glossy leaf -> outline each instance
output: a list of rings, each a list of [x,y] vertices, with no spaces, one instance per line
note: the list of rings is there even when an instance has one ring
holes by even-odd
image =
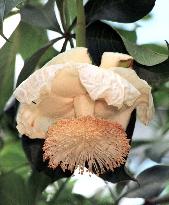
[[[16,87],[24,80],[34,71],[37,64],[42,56],[48,49],[49,48],[56,42],[61,38],[56,38],[58,39],[55,39],[49,42],[44,46],[35,52],[30,58],[25,61],[24,66],[21,71],[20,75],[19,75]]]
[[[41,197],[41,195],[44,190],[48,185],[52,183],[52,182],[51,178],[44,174],[44,173],[36,171],[37,170],[33,170],[27,182],[27,187],[29,191],[29,197],[33,202],[33,204],[37,204],[37,203]]]
[[[27,190],[25,185],[24,182],[23,178],[19,175],[13,172],[8,172],[10,173],[0,175],[0,205],[32,205],[32,204],[28,196]]]
[[[61,29],[55,15],[54,6],[54,0],[49,0],[44,6],[38,7],[30,5],[29,4],[25,6],[25,7],[21,9],[21,20],[24,22],[34,26],[40,27],[46,29],[48,29],[62,33]]]
[[[36,29],[31,30],[33,28],[28,26],[28,27],[23,24],[19,25],[19,26],[11,37],[9,42],[6,43],[0,51],[0,62],[1,60],[0,69],[0,88],[1,86],[0,95],[0,114],[4,108],[6,102],[12,94],[13,93],[14,77],[15,60],[17,51],[18,52],[20,52],[23,57],[26,58],[31,53],[39,47],[42,43],[47,42],[47,37],[42,31],[42,38],[41,36],[41,32]],[[38,62],[42,56],[58,39],[51,41],[35,52],[29,59],[25,61],[24,67],[21,72],[18,81],[20,83],[30,75],[34,70]],[[34,30],[34,38],[35,39],[31,40],[31,35]],[[29,48],[29,53],[24,50],[28,50]],[[53,50],[51,50],[51,51],[53,55]],[[25,35],[25,32],[29,32],[27,33]],[[26,48],[23,46],[25,44]],[[33,45],[31,43],[32,41]]]
[[[130,41],[121,35],[120,35],[126,48],[128,52],[129,52],[131,56],[133,56],[136,62],[141,64],[142,65],[151,66],[162,63],[168,59],[168,55],[158,53],[153,51],[147,46],[137,45],[134,43]],[[120,32],[118,33],[120,34]]]
[[[129,172],[126,167],[122,166],[120,167],[115,169],[114,172],[110,171],[112,172],[107,172],[104,174],[100,175],[101,178],[106,181],[113,183],[117,183],[123,181],[132,180],[136,181],[135,180]]]
[[[77,11],[76,10],[76,0],[65,0],[63,1],[64,3],[64,10],[66,22],[66,27],[69,28],[74,20],[76,16]]]
[[[87,29],[87,45],[90,54],[95,65],[100,65],[101,59],[102,54],[105,52],[118,52],[125,53],[127,52],[123,43],[118,33],[113,30],[110,26],[102,22],[98,21],[97,21],[88,26]]]
[[[132,30],[130,31],[118,28],[113,28],[118,32],[123,36],[124,36],[124,38],[128,39],[128,40],[133,42],[136,43],[137,39],[137,35],[136,30]]]
[[[134,66],[135,69],[140,78],[141,78],[147,81],[150,84],[159,86],[158,85],[161,83],[165,82],[169,80],[169,71],[168,67],[169,65],[169,61],[167,58],[167,60],[159,64],[152,66],[145,66],[138,63],[135,63]]]
[[[168,151],[169,153],[169,141],[162,141],[154,143],[150,146],[150,147],[146,149],[146,156],[150,158],[152,160],[158,163],[161,163],[162,159],[165,155],[165,153],[166,155]]]
[[[137,179],[140,186],[138,184],[134,183],[131,184],[128,188],[127,192],[122,196],[128,197],[135,198],[141,198],[150,199],[159,195],[164,188],[166,184],[169,179],[169,166],[159,165],[157,165],[145,170],[138,175]]]
[[[0,33],[2,36],[3,37],[6,39],[6,38],[3,33],[3,21],[4,19],[9,13],[12,9],[21,3],[25,1],[26,0],[14,0],[10,1],[6,0],[0,0],[0,27],[1,33]]]
[[[30,25],[23,22],[21,22],[18,27],[17,29],[18,29],[19,40],[18,53],[20,53],[24,60],[25,60],[35,53],[38,49],[42,47],[42,45],[46,44],[48,41],[47,31],[43,30],[45,29],[35,27]]]
[[[129,23],[134,22],[142,18],[150,12],[153,8],[155,4],[155,0],[148,0],[150,1],[144,0],[136,0],[138,1],[132,0],[89,0],[86,5],[85,8],[86,10],[87,22],[90,23],[97,20],[105,20],[121,22],[125,23]]]
[[[12,141],[14,142],[9,143],[3,147],[3,148],[0,153],[0,170],[4,172],[6,172],[13,171],[28,165],[28,162],[23,152],[22,148],[21,143],[17,141],[16,142]]]
[[[8,144],[4,144],[3,148],[0,153],[0,172],[5,173],[14,172],[25,178],[27,177],[30,171],[30,166],[27,159],[26,158],[23,152],[23,151],[22,147],[21,147],[19,142],[15,143],[16,142],[8,142]]]
[[[168,55],[163,54],[159,54],[149,49],[138,46],[135,43],[131,42],[121,35],[119,31],[117,31],[108,25],[102,22],[98,21],[97,21],[88,26],[87,29],[87,47],[89,48],[89,52],[95,64],[99,66],[103,52],[115,52],[126,53],[130,55],[132,55],[135,60],[134,64],[134,68],[137,73],[142,79],[146,80],[150,84],[163,82],[169,79],[169,68],[168,70],[169,64]]]
[[[11,95],[13,90],[14,78],[15,59],[16,54],[17,50],[17,45],[16,45],[18,41],[17,31],[16,30],[10,39],[10,42],[7,42],[0,50],[0,88],[1,88],[0,91],[0,113],[1,113],[5,106],[6,102]]]
[[[61,22],[64,32],[67,32],[68,27],[66,26],[68,26],[66,20],[67,22],[67,17],[69,17],[65,15],[67,15],[65,12],[66,7],[67,5],[67,1],[65,4],[65,1],[61,0],[55,0],[56,2],[57,7],[59,12]]]

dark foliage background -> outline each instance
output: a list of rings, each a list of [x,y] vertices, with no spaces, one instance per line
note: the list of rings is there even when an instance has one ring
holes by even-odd
[[[0,0],[0,34],[7,41],[0,50],[0,205],[52,205],[57,204],[61,205],[70,204],[74,205],[107,204],[118,204],[120,199],[124,197],[129,197],[134,198],[138,197],[146,199],[144,203],[151,205],[156,204],[169,203],[169,140],[167,136],[169,128],[169,70],[168,49],[155,45],[143,45],[139,46],[136,44],[137,36],[135,30],[131,31],[112,27],[111,22],[131,23],[143,18],[146,18],[155,5],[155,0],[89,0],[85,3],[87,46],[94,64],[99,65],[101,58],[103,52],[108,51],[126,53],[133,56],[134,60],[134,68],[138,75],[152,85],[156,111],[155,123],[153,125],[153,135],[146,139],[141,139],[144,133],[140,133],[140,138],[132,139],[132,150],[130,154],[126,165],[119,168],[113,173],[108,173],[101,177],[110,182],[117,183],[114,185],[104,183],[108,190],[107,194],[103,195],[99,193],[90,198],[86,198],[80,195],[72,194],[72,189],[74,185],[75,181],[69,178],[62,178],[70,176],[69,172],[63,173],[59,168],[55,172],[50,170],[42,160],[42,148],[43,140],[31,140],[24,136],[21,141],[17,132],[15,120],[18,106],[18,102],[14,99],[10,100],[14,89],[36,69],[40,68],[45,63],[53,57],[66,50],[68,43],[71,47],[75,47],[76,13],[76,0],[48,0],[45,4],[43,0]],[[3,23],[4,19],[18,13],[21,15],[21,21],[9,39],[6,38],[3,31]],[[137,177],[134,168],[130,170],[133,162],[138,165],[149,159],[157,163],[156,165],[143,171]],[[16,54],[20,54],[24,61],[24,65],[14,87],[14,83]],[[128,135],[131,139],[135,121],[135,113],[133,113],[130,124],[128,128]],[[50,41],[47,33],[48,29],[54,31],[56,36],[61,35]],[[65,43],[56,50],[53,45],[61,40]],[[50,186],[53,189],[52,193],[46,188]],[[56,16],[55,9],[59,14],[60,21]],[[154,47],[156,51],[150,49]]]

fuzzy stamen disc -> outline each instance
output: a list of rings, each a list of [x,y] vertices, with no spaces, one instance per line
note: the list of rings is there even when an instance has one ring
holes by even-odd
[[[65,170],[69,170],[73,173],[76,168],[79,168],[80,173],[83,175],[84,167],[87,167],[90,173],[94,173],[98,175],[103,173],[109,170],[114,171],[115,168],[118,167],[125,162],[125,158],[128,154],[130,148],[129,141],[125,132],[121,125],[107,120],[99,119],[94,117],[88,116],[72,119],[64,119],[57,122],[50,126],[46,134],[46,139],[43,147],[44,155],[43,153],[44,160],[49,160],[49,167],[54,169],[60,165],[64,172]]]

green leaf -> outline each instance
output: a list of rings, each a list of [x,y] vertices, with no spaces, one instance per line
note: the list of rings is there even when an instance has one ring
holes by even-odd
[[[64,2],[64,10],[66,22],[66,27],[69,28],[72,24],[72,23],[74,20],[77,14],[76,7],[76,0],[66,0],[62,1]]]
[[[27,0],[14,0],[8,1],[10,0],[4,0],[5,4],[5,7],[4,16],[7,16],[12,9],[22,3],[26,1]]]
[[[64,32],[66,35],[70,35],[70,33],[75,25],[75,18],[77,14],[76,7],[76,0],[55,0],[56,2],[57,7],[59,12],[61,22]]]
[[[144,0],[136,0],[138,1],[132,0],[89,0],[86,5],[85,7],[86,13],[87,22],[93,22],[97,20],[107,20],[128,23],[134,22],[142,18],[146,15],[151,11],[155,4],[155,0],[148,0],[150,1]]]
[[[40,67],[41,67],[54,57],[58,55],[60,53],[58,51],[53,48],[53,46],[52,46],[48,48],[47,52],[44,53],[46,54],[42,56],[38,64],[39,66]]]
[[[169,152],[169,141],[165,140],[161,141],[151,144],[151,146],[145,150],[147,151],[145,152],[147,157],[148,157],[152,160],[158,163],[161,163],[162,159],[163,158],[165,154]]]
[[[3,33],[3,22],[5,10],[5,0],[1,0],[0,3],[0,33],[2,36],[2,37],[6,38]]]
[[[0,114],[4,108],[6,102],[11,95],[13,90],[14,78],[15,59],[17,48],[18,40],[17,31],[15,31],[10,39],[10,42],[8,42],[1,48],[0,53],[0,74],[0,100]]]
[[[23,178],[19,175],[13,172],[11,172],[9,173],[0,175],[0,205],[32,205],[31,201],[29,200],[27,191]]]
[[[152,50],[162,54],[166,54],[167,56],[168,52],[168,48],[166,46],[157,44],[153,44],[149,43],[150,44],[145,44],[145,46]]]
[[[152,140],[135,140],[133,141],[132,142],[132,149],[142,146],[148,145],[152,143]]]
[[[32,26],[23,22],[21,22],[18,27],[19,43],[18,52],[20,53],[24,60],[26,59],[35,53],[37,50],[38,49],[48,42],[48,40],[47,31],[46,31],[43,29]]]
[[[132,42],[131,42],[123,36],[121,35],[119,31],[117,31],[108,25],[102,22],[98,21],[97,21],[88,26],[87,29],[87,47],[89,48],[89,52],[93,60],[96,65],[100,65],[101,57],[104,52],[115,52],[126,53],[132,56],[135,60],[134,64],[134,68],[137,73],[139,77],[145,80],[149,83],[152,84],[156,83],[157,84],[164,82],[169,79],[169,62],[168,55],[158,53],[151,50],[143,47],[144,46],[139,46]]]
[[[137,37],[136,30],[132,30],[130,31],[118,28],[115,28],[116,30],[117,31],[123,36],[128,39],[128,40],[133,42],[136,43],[137,39]]]
[[[24,60],[28,59],[29,57],[35,53],[35,52],[49,41],[48,39],[47,32],[46,30],[32,26],[23,22],[21,22],[17,29],[18,29],[19,37],[19,45],[18,52],[20,53]],[[58,52],[51,46],[42,58],[41,60],[40,58],[40,67],[45,63],[58,54]]]
[[[130,180],[135,181],[134,177],[131,177],[133,176],[129,173],[129,169],[128,171],[127,168],[123,166],[120,167],[115,169],[114,172],[110,172],[110,171],[105,173],[99,176],[104,180],[112,183],[118,183],[118,182]]]
[[[3,21],[4,19],[9,13],[12,9],[21,3],[25,1],[26,0],[10,0],[12,1],[6,0],[0,0],[0,28],[1,32],[0,33],[2,36],[3,37],[6,39],[6,38],[3,33]]]
[[[28,74],[30,74],[31,74],[40,58],[47,49],[50,48],[48,54],[43,60],[43,62],[47,60],[52,57],[53,57],[54,53],[54,49],[49,47],[51,47],[55,41],[48,42],[47,45],[48,39],[46,31],[33,27],[22,22],[21,22],[13,34],[10,39],[10,42],[7,42],[0,51],[0,62],[1,60],[0,71],[1,75],[0,76],[0,88],[1,86],[0,95],[0,113],[1,113],[3,109],[6,102],[11,95],[13,90],[14,78],[14,73],[15,63],[16,53],[19,52],[25,60],[26,59],[30,56],[33,55],[28,61],[28,65],[26,60],[24,70],[29,73],[24,75],[28,78]],[[39,50],[38,51],[36,50],[40,48],[44,44],[47,44]],[[23,76],[23,70],[20,75]],[[32,54],[35,52],[35,55]]]
[[[40,27],[44,29],[48,29],[62,33],[61,29],[55,15],[54,6],[54,0],[49,0],[44,6],[38,7],[30,5],[27,5],[21,9],[21,20],[24,22],[34,26]]]
[[[19,75],[16,87],[24,80],[34,71],[37,64],[44,53],[56,42],[61,39],[61,37],[59,38],[52,40],[38,50],[28,59],[25,61],[24,66],[21,71],[20,75]]]
[[[134,43],[130,41],[121,35],[122,34],[118,31],[121,37],[126,48],[129,53],[135,60],[137,62],[142,65],[151,66],[162,63],[168,59],[168,55],[158,53],[151,50],[148,46],[142,45],[137,45]]]
[[[160,64],[150,67],[145,66],[135,63],[134,68],[136,71],[138,75],[138,76],[146,81],[151,85],[155,85],[157,86],[161,83],[165,82],[169,80],[169,71],[168,67],[169,63],[169,60],[166,61]]]
[[[25,167],[28,165],[28,162],[23,151],[21,144],[19,141],[14,141],[5,145],[1,151],[0,152],[0,170],[4,172],[7,172],[18,169],[18,172],[20,168]]]
[[[33,170],[28,180],[27,185],[29,191],[30,189],[29,194],[30,194],[29,198],[31,198],[33,202],[33,204],[37,204],[37,203],[41,197],[42,193],[47,186],[52,183],[52,182],[51,178],[44,174],[44,173],[36,171],[37,170]]]
[[[150,199],[159,195],[169,180],[169,166],[159,165],[158,165],[147,169],[140,173],[136,179],[137,179],[140,185],[139,187],[139,185],[135,183],[131,183],[127,191],[123,196],[128,197],[135,198],[141,198]]]
[[[123,43],[118,33],[113,30],[110,26],[102,22],[98,21],[97,21],[88,26],[86,31],[87,39],[87,47],[94,63],[94,64],[99,65],[100,65],[102,54],[105,52],[116,52],[125,53],[127,52]]]

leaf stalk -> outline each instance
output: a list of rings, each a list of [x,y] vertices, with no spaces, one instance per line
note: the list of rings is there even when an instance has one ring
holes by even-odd
[[[79,47],[86,47],[86,27],[85,29],[86,24],[85,19],[85,15],[83,3],[83,0],[76,0],[77,12],[77,18],[76,33],[76,46]]]

